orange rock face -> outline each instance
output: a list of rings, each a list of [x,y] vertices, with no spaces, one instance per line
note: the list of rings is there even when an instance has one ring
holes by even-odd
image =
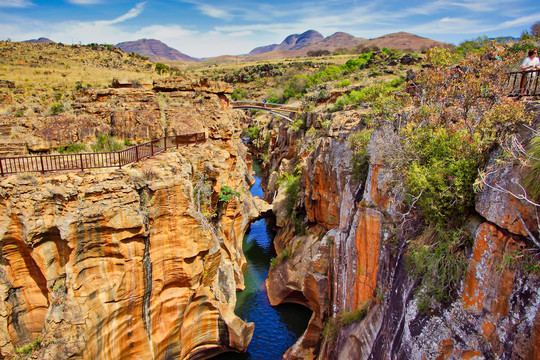
[[[356,230],[355,242],[357,257],[357,267],[356,276],[352,298],[351,309],[358,309],[364,302],[373,297],[377,285],[376,280],[378,268],[379,252],[381,233],[381,223],[382,217],[381,213],[372,209],[366,208],[360,210],[360,218]]]
[[[235,291],[243,286],[242,266],[246,263],[241,250],[242,238],[251,218],[258,215],[246,190],[241,197],[225,205],[220,220],[214,220],[199,212],[195,205],[193,176],[197,168],[212,167],[219,170],[211,180],[217,190],[224,184],[236,189],[248,189],[245,180],[246,163],[233,147],[220,147],[208,143],[157,156],[127,169],[99,173],[13,176],[0,181],[0,243],[2,247],[2,265],[0,269],[0,354],[9,358],[14,356],[16,348],[42,338],[43,344],[36,354],[39,358],[130,359],[207,358],[224,351],[244,351],[252,337],[253,325],[244,322],[233,313],[236,300]]]

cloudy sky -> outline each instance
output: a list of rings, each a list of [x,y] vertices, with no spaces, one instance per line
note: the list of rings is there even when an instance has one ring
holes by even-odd
[[[404,31],[441,41],[455,44],[481,36],[519,36],[533,24],[540,21],[540,0],[430,0],[411,1],[395,0],[228,0],[149,0],[141,1],[119,0],[63,0],[51,1],[29,0],[0,0],[0,40],[10,39],[16,41],[42,37],[67,44],[105,43],[109,44],[146,38],[157,39],[182,52],[195,57],[208,57],[228,54],[235,55],[246,53],[255,47],[280,42],[288,35],[312,29],[319,31],[324,37],[339,31],[346,32],[357,37],[372,38],[399,31]]]

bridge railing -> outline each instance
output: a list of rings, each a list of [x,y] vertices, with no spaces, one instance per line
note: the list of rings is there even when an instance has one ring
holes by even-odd
[[[540,85],[539,80],[540,74],[540,70],[530,70],[526,71],[516,71],[508,73],[508,80],[509,92],[510,96],[531,96],[540,95]]]
[[[231,101],[232,107],[248,107],[267,108],[271,109],[284,110],[293,112],[297,112],[302,111],[303,107],[292,106],[283,104],[263,102],[253,101]]]
[[[170,148],[177,148],[181,145],[203,142],[206,140],[205,133],[183,134],[182,135],[168,136],[164,137],[130,147],[119,151],[109,152],[59,154],[28,156],[0,157],[0,176],[5,176],[11,174],[25,172],[39,172],[43,173],[52,171],[71,170],[81,170],[97,168],[120,167],[155,155],[163,152]]]

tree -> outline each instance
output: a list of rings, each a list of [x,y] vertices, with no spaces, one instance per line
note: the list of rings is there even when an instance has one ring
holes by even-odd
[[[531,26],[531,32],[532,36],[537,37],[535,38],[540,38],[540,22],[536,22],[535,24]]]

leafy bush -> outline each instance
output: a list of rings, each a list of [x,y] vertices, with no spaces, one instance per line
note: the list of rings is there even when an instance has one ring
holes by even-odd
[[[369,52],[360,55],[355,59],[351,59],[347,61],[344,65],[341,66],[342,70],[350,73],[360,69],[364,69],[372,58],[373,58],[373,52]]]
[[[92,145],[92,152],[105,152],[118,151],[124,149],[124,143],[116,138],[112,136],[104,134],[98,134],[96,144]]]
[[[285,186],[286,191],[286,206],[288,214],[291,215],[293,214],[296,201],[298,197],[299,189],[299,181],[301,173],[297,172],[296,174],[291,174],[285,173],[280,176],[276,182],[279,187]]]
[[[239,192],[234,190],[225,184],[221,189],[217,199],[221,202],[229,202],[232,198],[233,197],[239,197],[240,193]]]
[[[429,309],[436,308],[439,303],[450,303],[457,295],[459,285],[466,272],[468,261],[465,250],[472,245],[472,236],[461,229],[451,231],[442,227],[430,228],[426,229],[419,239],[415,239],[411,244],[406,259],[407,268],[420,279],[419,294],[419,311],[425,312]]]
[[[158,62],[156,62],[155,67],[156,72],[160,74],[170,71],[170,67],[165,64]]]
[[[69,143],[69,144],[65,146],[61,146],[55,149],[59,153],[81,153],[86,151],[86,144],[80,143]]]
[[[360,105],[366,103],[373,103],[380,97],[386,96],[391,90],[391,89],[387,84],[383,83],[379,83],[360,89],[360,91],[354,90],[349,93],[338,98],[334,106],[334,111],[341,110],[348,105]]]
[[[344,79],[340,81],[336,84],[336,87],[341,88],[343,88],[349,86],[351,83],[352,82],[348,79]]]
[[[288,80],[284,88],[282,97],[282,101],[285,102],[290,98],[295,97],[299,97],[305,93],[308,86],[308,77],[304,75],[295,75],[290,79]]]
[[[51,115],[57,115],[63,112],[64,112],[64,107],[62,103],[55,103],[50,106],[50,111]]]
[[[247,94],[247,90],[236,87],[234,91],[231,95],[231,98],[236,101],[241,100],[246,98]]]
[[[405,183],[412,197],[417,198],[417,204],[421,213],[429,223],[436,225],[438,224],[461,223],[474,205],[474,199],[473,184],[476,178],[481,159],[477,139],[469,137],[465,131],[451,131],[444,128],[420,127],[408,132],[406,138],[409,154],[415,157],[407,166],[405,178]]]
[[[348,146],[351,151],[353,155],[351,160],[352,162],[352,175],[354,179],[359,181],[364,182],[367,176],[369,167],[369,155],[367,151],[367,147],[369,143],[371,135],[373,130],[369,129],[365,129],[357,133],[350,135],[348,141]]]
[[[256,125],[251,124],[246,128],[243,130],[241,136],[243,137],[247,137],[252,140],[258,139],[260,134],[260,128]]]
[[[40,347],[43,341],[42,339],[38,338],[36,338],[36,340],[34,342],[22,347],[17,347],[16,349],[16,353],[19,354],[23,355],[27,355],[31,353],[36,349]]]
[[[307,52],[307,56],[312,57],[316,57],[330,55],[330,51],[326,50],[319,49],[321,50],[315,50],[309,51]]]
[[[528,169],[525,173],[523,181],[528,194],[533,199],[537,201],[540,200],[540,136],[534,136],[531,140],[527,149],[530,156],[528,160]]]

